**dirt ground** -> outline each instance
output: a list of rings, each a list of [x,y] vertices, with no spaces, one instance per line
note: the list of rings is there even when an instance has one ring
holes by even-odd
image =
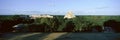
[[[62,32],[60,33],[7,33],[3,34],[1,38],[0,39],[1,40],[120,40],[120,33],[72,33]]]

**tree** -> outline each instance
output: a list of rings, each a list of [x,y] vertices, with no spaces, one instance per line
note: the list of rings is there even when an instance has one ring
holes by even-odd
[[[73,32],[75,26],[73,22],[71,21],[69,21],[66,25],[66,27],[62,30],[65,32]]]

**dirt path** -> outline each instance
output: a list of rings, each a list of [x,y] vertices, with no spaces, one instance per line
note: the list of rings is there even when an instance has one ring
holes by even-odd
[[[31,33],[27,34],[19,35],[9,39],[10,40],[21,40],[23,38],[28,37],[34,35],[39,34],[41,33]]]
[[[45,37],[46,38],[42,40],[53,40],[65,34],[68,34],[66,33],[53,33],[49,34],[49,35]]]

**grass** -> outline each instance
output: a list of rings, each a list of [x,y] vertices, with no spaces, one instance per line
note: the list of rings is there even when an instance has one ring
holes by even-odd
[[[26,33],[22,34],[22,33],[18,35],[14,34],[16,33],[10,33],[8,34],[15,35],[17,36],[12,37],[10,36],[9,35],[7,36],[12,38],[6,38],[4,36],[3,40],[4,38],[7,40],[119,40],[120,38],[120,33],[76,33],[78,32],[74,33],[70,33],[63,32],[59,33]]]

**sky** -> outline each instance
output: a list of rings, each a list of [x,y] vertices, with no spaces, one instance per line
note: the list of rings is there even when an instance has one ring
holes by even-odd
[[[0,15],[5,15],[20,14],[25,14],[29,15],[34,14],[44,14],[59,15],[65,15],[68,11],[72,11],[75,15],[120,15],[120,0],[0,0]]]

